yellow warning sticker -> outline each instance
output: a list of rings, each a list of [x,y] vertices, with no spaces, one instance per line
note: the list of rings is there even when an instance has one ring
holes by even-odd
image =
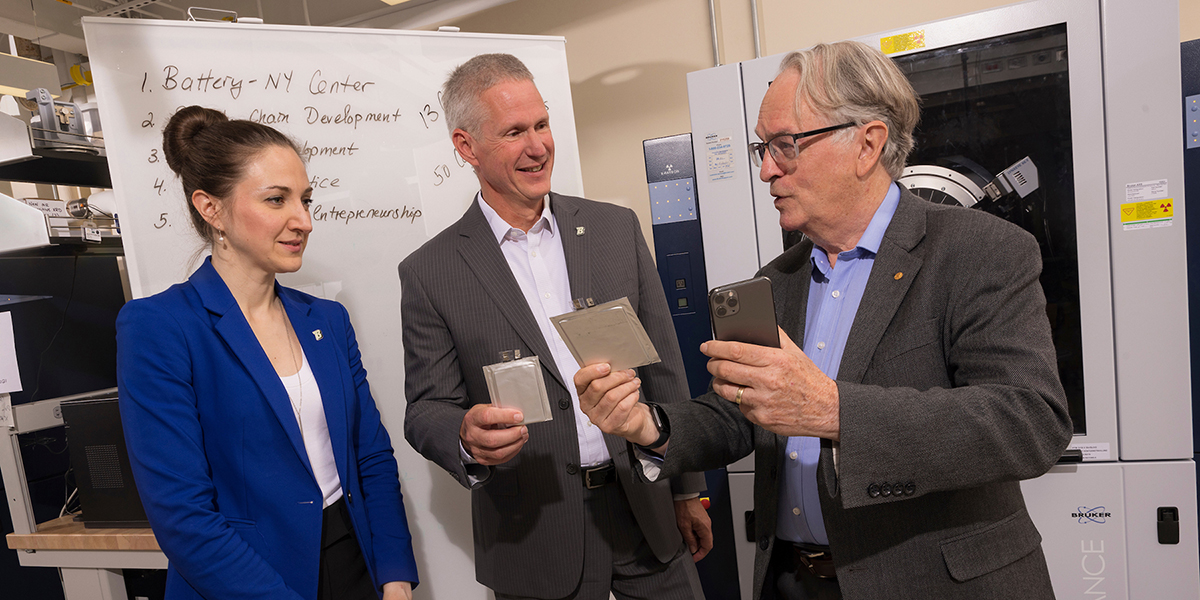
[[[919,30],[880,39],[880,43],[881,51],[885,54],[890,54],[912,50],[926,47],[924,30]]]
[[[1173,218],[1173,199],[1169,198],[1120,204],[1120,219],[1126,230],[1135,229],[1166,226],[1170,225]]]

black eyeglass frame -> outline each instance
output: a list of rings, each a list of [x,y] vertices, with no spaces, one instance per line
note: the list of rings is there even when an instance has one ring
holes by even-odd
[[[798,142],[804,138],[842,129],[858,125],[857,122],[852,121],[837,125],[829,126],[799,133],[786,133],[777,135],[764,142],[753,142],[748,144],[748,150],[751,156],[753,164],[757,167],[761,167],[766,153],[770,151],[770,144],[777,139],[784,137],[791,137],[797,156],[799,152]],[[772,155],[773,160],[779,161]]]

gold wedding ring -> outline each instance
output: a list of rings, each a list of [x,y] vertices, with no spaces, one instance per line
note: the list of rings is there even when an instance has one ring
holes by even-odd
[[[746,386],[740,386],[734,400],[736,404],[740,405],[742,401],[742,396]]]

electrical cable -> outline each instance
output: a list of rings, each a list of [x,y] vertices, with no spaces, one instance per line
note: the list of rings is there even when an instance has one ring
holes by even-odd
[[[38,28],[37,21],[37,15],[36,10],[34,6],[34,0],[30,0],[30,6],[33,18],[33,22],[35,37],[34,41],[40,46],[40,32]]]
[[[74,511],[68,511],[68,506],[69,508],[71,502],[75,497],[78,492],[78,487],[75,487],[70,493],[70,494],[66,499],[60,511],[59,517],[62,517],[68,514],[73,514]]]
[[[39,356],[37,372],[35,378],[35,387],[30,396],[30,402],[36,401],[41,382],[41,376],[47,352],[52,348],[57,337],[64,327],[70,307],[72,303],[78,274],[78,263],[79,253],[74,254],[71,285],[68,294],[68,299],[63,311],[60,323],[49,343]]]

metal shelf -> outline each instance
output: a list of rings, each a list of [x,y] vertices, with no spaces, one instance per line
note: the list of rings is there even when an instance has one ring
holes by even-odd
[[[0,180],[59,185],[67,185],[111,189],[112,185],[106,157],[77,151],[69,151],[46,148],[32,148],[30,157],[26,160],[0,166]]]
[[[35,140],[29,125],[14,117],[0,113],[0,180],[45,184],[79,186],[111,189],[112,185],[106,156],[102,155],[103,144],[75,143],[58,140]]]

